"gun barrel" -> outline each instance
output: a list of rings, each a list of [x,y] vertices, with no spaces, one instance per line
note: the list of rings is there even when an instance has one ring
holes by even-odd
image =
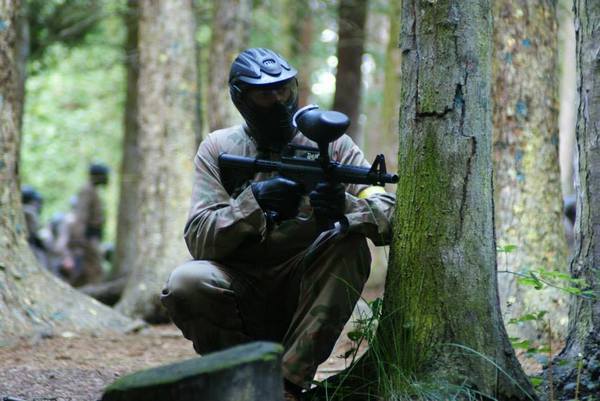
[[[382,185],[389,183],[398,183],[398,176],[395,174],[384,173],[377,171],[373,172],[367,167],[340,164],[336,162],[331,162],[325,171],[317,161],[313,160],[307,160],[289,159],[281,161],[274,161],[234,155],[224,153],[219,156],[219,167],[222,169],[248,169],[254,172],[276,172],[285,177],[298,180],[308,180],[312,182],[326,181],[329,180],[349,184]]]

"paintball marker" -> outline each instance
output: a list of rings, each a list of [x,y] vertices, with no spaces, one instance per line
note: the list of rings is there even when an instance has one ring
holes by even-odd
[[[317,148],[289,144],[283,153],[280,161],[276,161],[232,155],[224,153],[220,155],[218,160],[220,169],[231,169],[235,171],[248,171],[254,174],[260,172],[278,172],[279,175],[303,184],[305,189],[308,193],[317,183],[326,181],[350,184],[359,184],[383,186],[387,183],[398,183],[398,175],[387,173],[384,154],[378,155],[370,168],[343,164],[329,159],[328,145],[343,135],[350,124],[349,117],[338,111],[322,111],[315,105],[308,105],[297,111],[293,117],[293,123],[305,136],[318,144]]]

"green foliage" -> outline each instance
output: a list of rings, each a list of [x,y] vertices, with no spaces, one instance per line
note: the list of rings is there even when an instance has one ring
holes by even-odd
[[[70,47],[83,44],[89,33],[96,29],[103,19],[117,11],[122,10],[125,2],[114,0],[26,0],[25,6],[29,28],[30,44],[30,58],[39,62],[43,60],[46,51],[51,46],[58,43]]]
[[[43,219],[47,219],[56,212],[69,210],[69,197],[74,195],[87,178],[87,165],[93,161],[101,161],[111,166],[112,172],[110,184],[105,193],[109,222],[107,229],[107,240],[114,238],[115,215],[121,153],[123,111],[125,88],[121,49],[124,28],[120,19],[112,17],[102,21],[98,28],[85,39],[84,45],[77,47],[68,47],[60,43],[49,46],[41,61],[33,61],[30,67],[36,69],[37,73],[27,79],[24,123],[21,150],[21,182],[32,185],[39,190],[44,197]]]
[[[519,272],[504,271],[502,272],[517,275],[517,281],[520,285],[532,287],[536,290],[542,291],[548,288],[555,288],[574,296],[586,298],[592,300],[598,298],[599,294],[590,289],[588,283],[583,278],[572,277],[569,273],[539,267],[535,269],[526,269]],[[531,312],[510,320],[506,323],[513,326],[525,323],[534,323],[538,332],[533,339],[514,337],[509,338],[514,349],[524,351],[523,356],[527,358],[532,358],[547,368],[554,357],[551,345],[552,335],[548,336],[547,344],[541,343],[536,339],[543,336],[543,332],[552,330],[545,318],[550,313],[542,309],[541,311]],[[579,386],[582,358],[580,353],[576,360],[561,359],[552,364],[557,366],[572,365],[577,369],[577,383],[576,400]],[[518,249],[518,245],[506,245],[497,249],[497,253],[511,253]],[[528,378],[537,389],[544,383],[544,378],[535,375]]]

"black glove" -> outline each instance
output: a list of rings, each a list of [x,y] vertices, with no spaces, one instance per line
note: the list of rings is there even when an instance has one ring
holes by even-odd
[[[313,208],[314,214],[318,217],[324,217],[335,220],[341,219],[345,213],[345,187],[340,183],[334,183],[325,182],[317,184],[315,188],[309,195],[310,203]]]
[[[294,181],[281,177],[275,177],[267,180],[256,182],[251,184],[252,191],[258,203],[263,211],[268,212],[276,212],[276,220],[284,220],[293,218],[298,214],[298,210],[303,191],[302,185]]]

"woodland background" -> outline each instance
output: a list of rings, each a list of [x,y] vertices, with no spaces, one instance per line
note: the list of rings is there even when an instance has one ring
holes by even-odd
[[[403,173],[402,148],[397,131],[408,132],[398,117],[408,90],[401,87],[401,62],[410,74],[409,47],[399,42],[400,31],[407,32],[408,2],[391,1],[187,1],[182,9],[165,2],[159,12],[138,19],[137,1],[29,0],[19,13],[20,43],[27,43],[19,54],[25,85],[19,170],[21,183],[33,184],[45,197],[43,220],[69,208],[69,198],[85,180],[88,163],[101,160],[112,167],[113,177],[104,195],[109,217],[107,240],[116,244],[114,265],[106,268],[107,278],[131,277],[123,297],[115,307],[119,312],[151,322],[164,320],[152,289],[161,286],[165,275],[184,255],[178,242],[189,194],[183,189],[161,195],[162,182],[143,181],[170,165],[173,179],[185,182],[190,178],[189,161],[198,143],[210,130],[241,121],[229,102],[226,80],[231,59],[245,47],[269,47],[281,53],[300,71],[301,105],[311,103],[346,112],[354,121],[350,133],[371,160],[378,153],[385,153],[389,169]],[[579,26],[570,1],[521,1],[484,2],[494,17],[491,84],[493,111],[492,157],[494,169],[495,238],[498,258],[500,305],[514,347],[543,365],[548,363],[564,343],[567,333],[568,295],[590,296],[594,293],[569,275],[569,224],[566,235],[562,201],[575,193],[575,124],[577,112],[575,28]],[[470,4],[430,1],[413,2],[426,10],[469,11]],[[372,285],[382,286],[389,251],[381,248],[376,255]],[[135,85],[139,77],[160,87],[171,88],[166,100],[152,97],[157,94]],[[157,53],[151,49],[191,31],[191,40]],[[437,111],[435,97],[431,112],[417,113],[417,119],[444,117],[449,110]],[[161,232],[146,242],[154,221],[166,222]],[[153,63],[167,68],[155,74],[137,68]],[[170,137],[163,140],[153,127],[167,124]],[[461,85],[456,88],[454,107],[464,100]],[[591,395],[596,390],[593,375],[587,384]],[[10,256],[4,263],[9,266],[23,256]],[[55,316],[43,307],[34,314]],[[542,375],[532,379],[534,385],[546,382]],[[148,260],[162,266],[149,271]],[[92,317],[77,316],[91,326]],[[441,42],[453,43],[450,32]],[[29,326],[9,321],[8,327]],[[141,117],[132,111],[138,109],[147,112]],[[42,319],[52,327],[54,317]],[[454,48],[462,46],[455,35]],[[138,130],[147,136],[132,137]],[[444,72],[432,78],[442,81]],[[121,325],[116,317],[109,325]],[[562,384],[570,387],[571,377]],[[9,294],[18,293],[17,284]]]

